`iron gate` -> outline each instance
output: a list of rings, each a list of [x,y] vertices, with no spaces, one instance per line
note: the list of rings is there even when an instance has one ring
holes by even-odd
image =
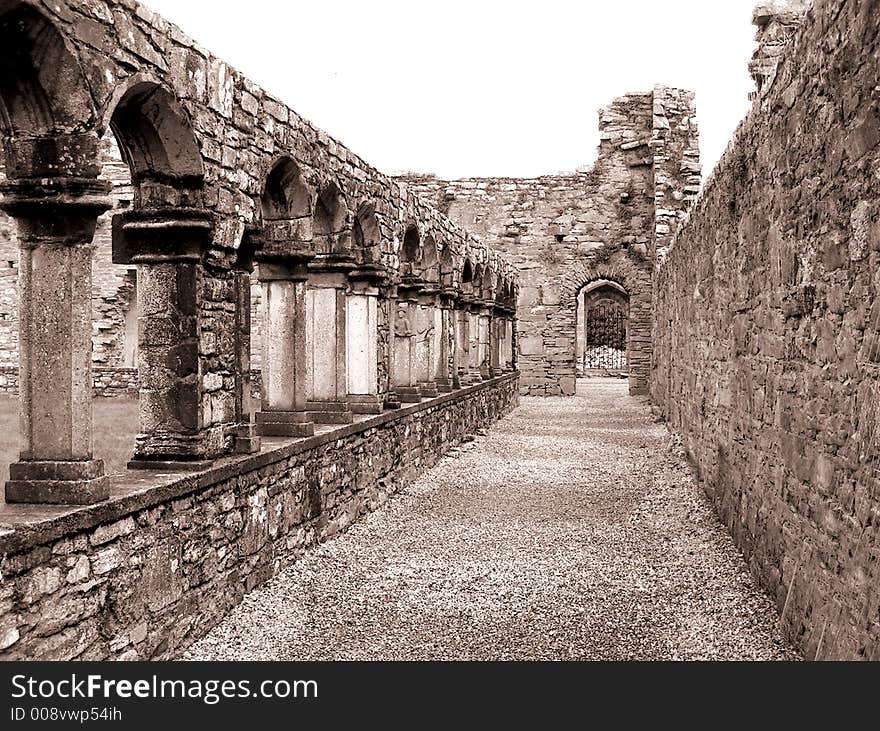
[[[586,335],[584,357],[584,369],[623,370],[627,369],[627,316],[620,306],[609,304],[597,304],[589,308],[586,320]]]

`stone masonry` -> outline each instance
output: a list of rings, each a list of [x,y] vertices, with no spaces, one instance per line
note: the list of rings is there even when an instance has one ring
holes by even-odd
[[[756,55],[779,63],[753,65],[759,90],[753,106],[655,273],[652,400],[674,429],[679,430],[701,480],[756,575],[775,601],[786,633],[810,659],[880,659],[880,506],[877,426],[880,422],[880,171],[880,4],[869,0],[823,0],[805,14],[802,3],[775,6],[779,20],[763,6],[755,14],[761,41],[767,28],[785,28],[792,39],[786,49]],[[804,22],[800,32],[790,30],[794,18]]]
[[[536,179],[480,178],[446,181],[429,176],[403,176],[407,187],[426,197],[466,229],[475,233],[509,256],[520,272],[521,284],[518,312],[519,364],[524,395],[571,395],[575,393],[577,300],[579,291],[589,283],[607,279],[623,286],[630,297],[629,354],[632,393],[647,393],[651,358],[652,294],[651,274],[656,253],[666,248],[679,220],[699,190],[701,178],[693,93],[659,86],[649,93],[624,95],[599,113],[600,139],[598,162],[585,172],[544,176]]]

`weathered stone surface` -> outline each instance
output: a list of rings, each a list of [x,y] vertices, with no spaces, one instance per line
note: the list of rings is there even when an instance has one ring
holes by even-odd
[[[817,2],[771,74],[759,69],[761,92],[655,274],[652,397],[660,412],[680,432],[698,474],[753,571],[776,602],[784,629],[808,658],[880,659],[880,567],[877,427],[880,384],[875,343],[880,327],[878,260],[875,236],[880,196],[880,120],[877,115],[878,65],[855,59],[877,59],[880,47],[876,4],[846,0]]]
[[[651,276],[654,253],[664,248],[699,188],[688,189],[689,175],[699,176],[700,167],[693,93],[660,86],[649,93],[624,95],[600,112],[600,146],[598,162],[589,171],[527,179],[504,178],[445,181],[429,176],[407,176],[402,179],[410,190],[418,191],[465,228],[506,254],[519,270],[518,336],[523,393],[533,395],[573,394],[576,371],[576,302],[581,287],[603,278],[622,284],[631,295],[629,354],[632,392],[647,393],[651,358]],[[639,157],[650,144],[651,153],[646,161]]]
[[[171,659],[218,622],[249,591],[298,558],[310,546],[327,539],[388,500],[399,489],[437,461],[447,449],[468,434],[503,416],[518,403],[518,377],[509,375],[399,411],[359,418],[360,422],[302,441],[272,440],[259,455],[237,458],[201,476],[162,481],[129,474],[106,505],[73,512],[56,507],[57,521],[27,519],[12,507],[0,508],[0,523],[13,528],[0,534],[3,571],[0,599],[0,659]]]

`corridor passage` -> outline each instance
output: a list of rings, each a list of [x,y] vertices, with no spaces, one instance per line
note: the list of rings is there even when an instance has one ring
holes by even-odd
[[[626,380],[589,379],[581,383],[576,398],[525,398],[520,408],[483,435],[455,450],[414,484],[349,531],[314,550],[262,588],[255,591],[210,634],[184,655],[189,659],[323,660],[338,659],[612,659],[798,659],[777,631],[777,615],[768,598],[757,589],[736,549],[693,479],[663,425],[654,422],[644,401],[628,396]]]

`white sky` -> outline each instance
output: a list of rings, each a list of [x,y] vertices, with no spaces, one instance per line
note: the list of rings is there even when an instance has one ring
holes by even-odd
[[[431,172],[445,178],[472,176],[529,176],[574,169],[592,162],[597,152],[597,110],[624,92],[649,90],[656,82],[696,90],[705,176],[714,165],[748,106],[747,96],[753,85],[746,68],[754,46],[750,14],[757,0],[537,0],[437,0],[430,2],[379,0],[146,0],[147,5],[181,27],[185,32],[381,170]]]

